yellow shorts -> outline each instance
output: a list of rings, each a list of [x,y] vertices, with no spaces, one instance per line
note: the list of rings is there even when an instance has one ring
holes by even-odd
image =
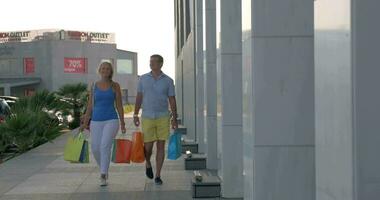
[[[144,143],[151,142],[161,140],[168,140],[170,131],[170,120],[169,116],[165,116],[156,119],[142,118],[142,130],[144,138]]]

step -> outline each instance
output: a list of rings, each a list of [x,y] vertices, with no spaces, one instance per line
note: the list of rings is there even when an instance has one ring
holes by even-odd
[[[195,172],[195,176],[191,179],[192,185],[192,194],[193,198],[211,198],[220,197],[221,195],[221,182],[220,178],[216,175],[211,173],[212,172],[205,170],[207,171],[199,171]],[[200,174],[202,178],[197,180],[196,176],[200,176],[198,175]]]
[[[192,154],[192,156],[190,157],[186,156],[184,159],[185,165],[185,170],[199,170],[206,169],[206,156],[203,154]]]
[[[198,143],[197,143],[193,141],[182,141],[182,153],[186,153],[186,151],[191,151],[192,153],[196,153],[200,152],[198,150]]]
[[[181,126],[178,126],[177,130],[176,128],[176,132],[183,134],[181,135],[186,135],[187,133],[187,128],[183,126],[179,125]]]

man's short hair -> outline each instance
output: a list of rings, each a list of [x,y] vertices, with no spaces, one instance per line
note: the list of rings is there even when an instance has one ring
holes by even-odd
[[[158,54],[153,54],[155,55],[151,55],[151,58],[157,58],[160,63],[163,64],[164,60],[162,56]]]

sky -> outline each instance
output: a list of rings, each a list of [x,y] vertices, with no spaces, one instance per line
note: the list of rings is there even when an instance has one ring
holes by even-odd
[[[138,53],[138,75],[150,72],[149,63],[150,54],[161,54],[164,58],[164,66],[162,70],[167,74],[173,78],[175,74],[174,29],[174,2],[171,0],[109,0],[105,1],[95,0],[66,0],[62,1],[50,0],[20,0],[16,1],[3,1],[0,5],[0,32],[17,31],[41,29],[58,29],[88,31],[99,32],[111,32],[116,34],[116,40],[117,48]]]

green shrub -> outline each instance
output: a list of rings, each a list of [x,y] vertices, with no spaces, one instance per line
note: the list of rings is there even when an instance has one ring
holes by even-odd
[[[46,91],[41,91],[30,97],[24,97],[19,99],[12,107],[12,114],[8,117],[6,119],[4,123],[0,124],[0,132],[2,137],[6,139],[4,143],[0,148],[5,149],[9,143],[16,145],[19,152],[24,152],[30,149],[53,139],[60,134],[60,132],[63,128],[59,123],[59,121],[56,115],[62,110],[62,105],[57,97],[53,94]]]

